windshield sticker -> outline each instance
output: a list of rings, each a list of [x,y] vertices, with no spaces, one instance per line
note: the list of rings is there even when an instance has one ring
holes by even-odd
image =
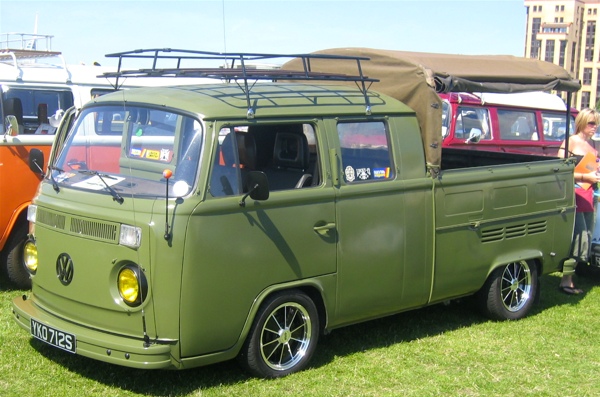
[[[55,177],[55,181],[58,183],[60,183],[76,175],[75,174],[75,173],[68,172],[64,172]]]
[[[88,179],[74,184],[71,186],[83,188],[91,190],[104,190],[107,186],[112,186],[117,184],[125,179],[124,177],[110,176],[112,177],[104,177],[105,184],[99,176],[96,175]]]
[[[130,148],[130,157],[134,157],[146,159],[151,160],[166,162],[170,162],[172,158],[172,150],[168,149],[153,150],[149,149],[139,148]]]
[[[384,168],[377,168],[373,169],[373,178],[376,179],[385,179],[389,178],[390,174],[390,168],[388,167]]]
[[[370,178],[371,174],[371,168],[358,168],[360,169],[356,169],[356,173],[357,177],[361,180],[366,180]]]
[[[345,173],[346,181],[351,182],[353,182],[355,179],[355,172],[353,167],[349,166],[348,165],[345,169]]]

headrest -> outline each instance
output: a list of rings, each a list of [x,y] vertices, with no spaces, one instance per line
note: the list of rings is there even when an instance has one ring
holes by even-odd
[[[281,132],[276,134],[274,148],[273,161],[273,165],[277,167],[301,169],[304,170],[308,167],[309,161],[309,151],[307,139],[304,134],[300,134]]]
[[[253,135],[246,133],[236,133],[239,155],[239,160],[241,165],[248,169],[255,170],[257,162],[256,159],[257,158],[256,143]]]
[[[38,106],[37,112],[38,124],[46,124],[49,122],[48,117],[48,107],[46,103],[39,103]]]
[[[9,98],[4,101],[4,116],[10,115],[14,115],[16,117],[18,124],[23,125],[23,110],[22,103],[20,98]]]
[[[224,163],[223,165],[227,166],[231,166],[235,164],[236,158],[234,150],[235,148],[233,142],[233,137],[235,133],[230,133],[225,136],[220,148],[222,159]]]

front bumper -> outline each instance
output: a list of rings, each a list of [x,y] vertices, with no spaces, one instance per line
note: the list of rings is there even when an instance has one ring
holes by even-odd
[[[178,347],[177,340],[154,340],[147,346],[142,339],[113,334],[85,327],[54,316],[36,305],[34,301],[23,296],[14,299],[12,303],[13,316],[18,324],[30,333],[31,319],[32,318],[50,327],[74,334],[76,338],[76,354],[105,362],[134,368],[149,369],[174,368],[181,368],[181,363],[175,360],[172,351]]]

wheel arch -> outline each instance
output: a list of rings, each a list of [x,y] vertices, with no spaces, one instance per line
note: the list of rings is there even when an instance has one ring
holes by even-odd
[[[544,274],[542,273],[543,267],[543,260],[544,254],[539,250],[521,250],[517,251],[504,253],[496,257],[492,262],[487,272],[486,279],[498,268],[512,262],[525,261],[529,262],[531,265],[535,265],[539,275]]]
[[[3,251],[6,245],[13,237],[13,233],[17,226],[23,222],[27,222],[27,209],[31,202],[32,201],[27,201],[16,208],[8,222],[5,230],[3,235],[0,240],[0,251]]]
[[[257,296],[252,305],[243,327],[238,341],[236,350],[239,352],[249,334],[258,312],[262,304],[269,298],[275,294],[294,290],[302,292],[310,298],[316,306],[319,318],[319,331],[322,333],[326,328],[328,316],[328,311],[325,303],[324,292],[324,286],[317,280],[301,280],[303,281],[271,286],[265,289]]]

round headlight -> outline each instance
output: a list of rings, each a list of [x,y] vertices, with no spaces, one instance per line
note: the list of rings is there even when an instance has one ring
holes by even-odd
[[[31,274],[35,274],[37,270],[38,264],[38,254],[36,244],[32,241],[27,241],[24,246],[23,251],[23,259],[24,263],[28,270]]]
[[[118,290],[123,301],[130,306],[137,306],[141,304],[146,295],[147,289],[147,284],[143,274],[138,267],[129,265],[120,270],[118,277]]]

